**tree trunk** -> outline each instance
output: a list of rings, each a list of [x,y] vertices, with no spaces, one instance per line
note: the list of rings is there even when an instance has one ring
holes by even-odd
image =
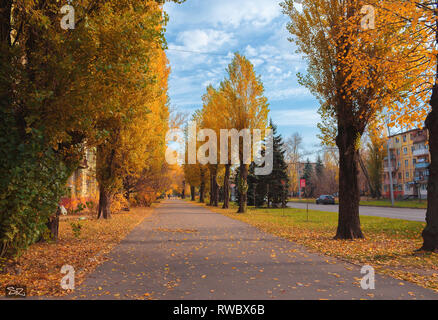
[[[432,109],[426,120],[426,126],[429,131],[429,149],[431,158],[429,167],[428,194],[428,205],[426,215],[426,226],[422,233],[423,241],[422,249],[428,251],[433,251],[438,252],[438,84],[435,84],[430,102]]]
[[[200,193],[200,197],[199,201],[200,203],[204,203],[205,186],[205,175],[202,169],[201,172],[201,178]]]
[[[185,198],[185,181],[183,181],[182,195],[181,196],[184,201]]]
[[[46,225],[50,232],[50,239],[53,241],[57,241],[59,237],[59,227],[60,213],[60,208],[58,208],[55,215],[49,218],[49,220]]]
[[[229,208],[229,203],[230,193],[229,188],[230,170],[230,165],[228,164],[226,165],[225,166],[224,185],[224,200],[223,207],[224,209]]]
[[[239,201],[239,208],[237,213],[246,213],[247,211],[247,194],[248,186],[247,182],[248,172],[248,168],[246,164],[241,163],[240,166],[240,173],[239,190],[240,194]]]
[[[337,233],[334,239],[349,239],[364,238],[363,234],[361,230],[359,214],[359,201],[360,203],[358,176],[358,160],[359,154],[356,145],[357,140],[360,134],[351,124],[348,118],[339,114],[338,125],[338,134],[336,141],[339,151],[340,166],[339,171],[339,213]]]
[[[218,170],[217,166],[216,166],[213,171],[212,180],[212,186],[213,184],[212,193],[212,200],[211,205],[216,207],[218,206],[219,196],[219,186],[217,182],[217,174]]]
[[[100,186],[99,195],[99,202],[98,215],[98,219],[102,218],[106,219],[110,219],[111,217],[111,212],[110,208],[111,204],[111,197],[107,190],[102,186]]]
[[[10,34],[11,28],[11,16],[12,4],[12,0],[0,0],[0,45],[4,48],[8,47],[11,43],[11,38]]]
[[[210,193],[209,206],[213,206],[214,200],[214,194],[215,194],[214,190],[215,186],[214,181],[214,174],[211,168],[210,173]]]
[[[191,201],[195,201],[195,188],[194,186],[190,186],[191,197]]]

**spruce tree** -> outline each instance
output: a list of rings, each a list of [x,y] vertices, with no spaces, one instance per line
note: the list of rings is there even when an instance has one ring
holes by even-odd
[[[268,199],[270,203],[273,207],[285,207],[287,202],[288,193],[289,187],[289,180],[287,172],[287,165],[285,159],[285,147],[283,139],[281,135],[277,133],[277,126],[273,124],[271,119],[270,124],[273,135],[273,170],[271,174],[266,176],[268,184]]]
[[[255,170],[256,166],[254,162],[252,162],[249,168],[248,181],[248,197],[247,202],[248,206],[252,206],[261,207],[266,203],[267,191],[267,185],[264,180],[263,176],[259,176],[255,175]]]
[[[303,180],[304,178],[306,182],[305,195],[307,197],[311,196],[311,195],[313,192],[312,180],[313,172],[313,168],[311,164],[309,159],[307,159],[307,161],[304,167]]]

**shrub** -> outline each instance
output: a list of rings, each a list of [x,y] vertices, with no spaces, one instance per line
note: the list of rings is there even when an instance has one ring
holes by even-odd
[[[113,198],[111,202],[111,212],[116,213],[126,208],[129,208],[129,203],[128,201],[122,194],[118,193]]]
[[[80,223],[81,222],[71,222],[70,225],[72,229],[73,234],[75,238],[79,238],[81,234],[82,226]]]
[[[51,216],[56,212],[58,203],[61,197],[66,191],[65,187],[69,174],[69,170],[63,162],[60,155],[47,145],[41,133],[35,130],[31,130],[24,140],[14,128],[7,114],[0,110],[0,196],[0,256],[14,255],[39,239],[47,228],[46,224]]]

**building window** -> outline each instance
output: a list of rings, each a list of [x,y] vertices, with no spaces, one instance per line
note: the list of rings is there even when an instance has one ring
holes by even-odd
[[[407,140],[407,138],[405,134],[403,137],[403,142],[406,142]]]
[[[396,143],[399,143],[400,141],[398,137],[396,139]]]
[[[397,149],[397,155],[400,155],[400,149]]]
[[[417,162],[417,160],[415,159],[413,159],[413,163],[414,167]]]
[[[402,179],[402,174],[401,171],[398,175],[399,179]]]
[[[405,146],[403,150],[403,151],[406,156],[408,154],[408,150]]]
[[[412,153],[415,151],[415,146],[413,146],[411,147]]]
[[[409,160],[405,160],[405,167],[409,167]]]
[[[410,175],[409,172],[406,172],[406,178],[409,178]]]

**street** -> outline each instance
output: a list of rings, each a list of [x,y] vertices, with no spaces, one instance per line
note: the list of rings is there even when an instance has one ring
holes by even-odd
[[[425,218],[426,210],[424,209],[398,208],[382,207],[360,206],[360,215],[381,217],[388,218],[399,219],[424,222]],[[309,203],[308,206],[309,210],[313,210],[331,212],[338,212],[340,206],[336,205],[318,205],[314,203]],[[306,203],[288,202],[288,207],[302,209],[306,209],[307,205]]]

